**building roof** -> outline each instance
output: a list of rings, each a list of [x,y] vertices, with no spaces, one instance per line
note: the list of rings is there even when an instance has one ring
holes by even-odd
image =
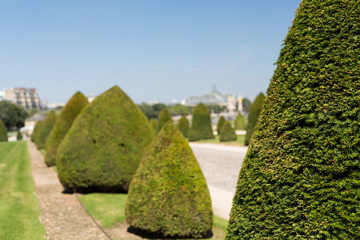
[[[195,105],[201,102],[205,104],[223,104],[227,102],[228,102],[228,100],[227,95],[222,94],[221,92],[217,91],[215,86],[214,86],[211,92],[201,96],[191,96],[185,99],[185,105]]]

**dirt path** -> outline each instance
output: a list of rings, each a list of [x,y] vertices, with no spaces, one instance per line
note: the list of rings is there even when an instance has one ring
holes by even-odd
[[[28,146],[32,169],[36,190],[36,194],[39,201],[41,213],[41,219],[46,231],[46,239],[74,239],[78,240],[97,239],[102,240],[109,239],[94,222],[81,205],[75,194],[62,194],[63,188],[58,180],[56,172],[52,168],[48,168],[45,164],[42,154],[38,151],[33,143],[28,142]]]

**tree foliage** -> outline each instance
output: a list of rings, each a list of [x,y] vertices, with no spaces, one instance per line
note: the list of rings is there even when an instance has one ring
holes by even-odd
[[[188,138],[189,131],[189,127],[190,129],[188,118],[187,120],[186,116],[182,116],[179,120],[177,124],[177,126],[178,128],[185,138]]]
[[[222,116],[221,116],[218,121],[217,124],[217,134],[220,135],[221,131],[221,129],[225,121],[226,121],[224,117]]]
[[[172,117],[170,113],[166,107],[164,108],[163,108],[159,114],[158,118],[157,127],[157,132],[159,132],[164,125],[169,121],[172,121]]]
[[[36,144],[38,149],[44,149],[47,139],[51,132],[54,126],[57,119],[57,116],[55,112],[54,111],[50,111],[42,123],[37,137],[37,141],[35,141]]]
[[[8,141],[7,130],[2,120],[0,118],[0,142],[7,141]]]
[[[80,92],[76,92],[67,103],[62,110],[58,119],[55,124],[53,129],[50,134],[47,140],[46,145],[45,162],[48,166],[52,166],[56,164],[56,157],[58,149],[60,145],[66,134],[70,128],[73,122],[81,111],[88,103],[87,98]]]
[[[273,78],[267,91],[267,95],[258,124],[242,166],[230,216],[227,239],[360,239],[360,150],[360,93],[360,73],[359,69],[360,55],[360,1],[303,0],[298,10],[292,26],[284,42]]]
[[[235,123],[235,129],[238,130],[244,130],[246,127],[246,120],[244,116],[240,113],[236,116]]]
[[[36,123],[34,129],[31,136],[31,141],[35,143],[35,145],[38,145],[39,135],[40,132],[44,121],[39,121],[37,122]]]
[[[70,191],[85,192],[97,191],[104,192],[123,192],[127,191],[131,180],[138,166],[143,153],[153,139],[153,133],[144,114],[140,110],[132,101],[118,86],[114,86],[99,96],[84,108],[74,122],[58,149],[56,166],[57,164],[59,178],[64,188]]]
[[[144,156],[138,169],[131,183],[129,192],[126,203],[126,220],[133,228],[162,237],[192,237],[197,238],[211,235],[212,223],[212,209],[210,196],[205,179],[196,159],[188,143],[176,126],[172,122],[168,122],[162,129],[155,138],[148,151]]]
[[[0,118],[3,122],[8,130],[15,128],[18,129],[24,126],[24,122],[26,117],[27,117],[27,112],[21,107],[7,101],[3,100],[4,101],[0,101]]]
[[[246,128],[245,145],[249,145],[251,139],[256,125],[258,121],[261,110],[262,105],[265,98],[265,95],[262,93],[260,93],[255,99],[251,106],[248,118],[248,122]]]
[[[200,103],[194,108],[193,113],[192,124],[189,133],[189,141],[195,141],[205,139],[214,139],[211,123],[210,113],[206,106],[204,104]]]
[[[232,127],[228,120],[224,120],[224,122],[221,128],[220,134],[219,136],[219,140],[220,142],[231,141],[235,141],[237,138],[235,131]]]
[[[19,129],[17,132],[16,138],[17,136],[17,140],[22,140],[23,136],[22,138],[22,134]]]

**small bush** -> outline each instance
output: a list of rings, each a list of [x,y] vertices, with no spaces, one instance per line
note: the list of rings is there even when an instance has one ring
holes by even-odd
[[[265,95],[262,93],[260,93],[255,99],[253,103],[251,104],[246,131],[245,141],[245,145],[249,145],[250,141],[254,131],[260,115],[262,105],[265,98]]]
[[[235,131],[232,127],[229,121],[225,120],[221,129],[221,132],[219,138],[220,142],[231,141],[235,141],[237,138]]]
[[[206,106],[204,104],[200,103],[194,108],[193,113],[192,125],[189,132],[189,141],[194,141],[206,139],[213,139],[215,138],[213,134],[211,123],[210,113]]]
[[[188,138],[189,128],[189,123],[188,119],[184,116],[182,116],[178,122],[177,125],[178,128],[185,138]]]
[[[44,121],[38,121],[35,125],[34,129],[31,136],[31,141],[35,143],[36,147],[38,145],[39,135],[40,132]]]
[[[218,121],[217,126],[217,134],[220,135],[221,131],[221,129],[225,121],[226,121],[224,117],[222,116],[221,116]]]
[[[47,139],[50,134],[57,119],[57,116],[55,112],[53,111],[51,111],[46,117],[43,122],[41,128],[40,128],[38,137],[37,142],[37,147],[38,149],[42,149],[46,147],[45,146]]]
[[[22,138],[23,138],[21,133],[19,129],[17,132],[17,137],[16,135],[17,139],[18,140],[22,140]]]
[[[158,132],[157,131],[157,127],[158,123],[157,120],[152,118],[151,120],[150,118],[150,123],[149,121],[150,126],[154,133]]]
[[[166,107],[164,108],[163,108],[159,114],[157,128],[157,132],[159,132],[164,125],[169,121],[172,121],[172,117],[170,113]]]
[[[196,159],[188,143],[181,133],[172,122],[168,122],[158,134],[155,138],[148,151],[144,156],[138,169],[131,183],[126,205],[126,209],[125,214],[127,223],[137,230],[159,237],[190,237],[199,238],[211,235],[212,223],[212,209],[210,196],[205,179]]]
[[[47,140],[46,145],[45,162],[48,166],[52,166],[56,164],[56,157],[58,149],[63,139],[73,123],[73,122],[81,111],[88,103],[87,98],[80,92],[76,92],[63,108],[59,117],[55,124],[53,129],[50,134]]]
[[[246,120],[244,116],[240,113],[236,116],[235,123],[235,129],[238,130],[245,130],[246,128]]]
[[[7,132],[7,130],[2,120],[0,118],[0,142],[7,141],[8,141]]]

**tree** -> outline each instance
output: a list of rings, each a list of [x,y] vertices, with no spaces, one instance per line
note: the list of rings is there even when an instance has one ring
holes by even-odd
[[[250,109],[251,105],[251,101],[247,98],[244,98],[242,101],[243,109],[244,113],[249,114]]]
[[[51,132],[54,126],[57,119],[57,116],[54,111],[50,111],[44,120],[39,131],[37,138],[36,144],[38,149],[44,149],[47,139]]]
[[[221,131],[221,129],[225,121],[226,121],[224,117],[222,116],[221,116],[218,121],[217,126],[217,134],[220,135]]]
[[[235,131],[232,127],[228,120],[224,120],[224,122],[221,128],[220,134],[219,138],[220,142],[231,141],[235,141],[237,138]]]
[[[7,101],[3,100],[4,101],[0,101],[0,118],[3,122],[8,130],[16,128],[17,129],[18,129],[24,126],[24,121],[27,116],[27,112],[21,107]]]
[[[35,145],[38,145],[39,135],[40,132],[43,125],[43,122],[45,121],[39,121],[37,122],[36,123],[34,129],[31,136],[31,141],[35,143]]]
[[[260,93],[255,99],[251,106],[249,114],[248,121],[246,128],[245,143],[245,145],[249,145],[251,139],[260,114],[262,105],[265,98],[265,95],[262,93]]]
[[[88,103],[87,98],[80,92],[76,92],[67,103],[61,112],[59,117],[55,124],[53,129],[50,134],[47,140],[46,145],[45,162],[48,166],[52,166],[56,164],[56,157],[58,149],[62,141],[76,118],[81,111]]]
[[[17,131],[17,137],[16,135],[17,139],[18,140],[22,140],[22,132],[21,134],[20,130]]]
[[[0,118],[0,142],[7,141],[8,141],[7,131],[5,126],[2,120]]]
[[[359,122],[360,110],[359,106],[360,100],[360,73],[359,69],[360,55],[360,26],[359,22],[360,10],[360,1],[303,0],[297,12],[295,19],[283,44],[274,74],[271,80],[258,124],[242,166],[230,216],[227,239],[360,239],[360,184],[360,154],[359,150],[360,128]]]
[[[126,192],[134,173],[138,167],[141,157],[153,139],[153,133],[144,114],[140,110],[132,101],[118,86],[114,86],[99,96],[85,107],[77,117],[61,144],[58,150],[56,162],[60,181],[67,191],[84,192]]]
[[[155,134],[157,130],[158,121],[157,120],[152,118],[153,119],[150,119],[149,123],[151,128]]]
[[[169,121],[172,121],[172,117],[170,113],[167,109],[166,107],[162,109],[158,117],[157,132],[159,132],[164,125]]]
[[[148,152],[144,156],[138,169],[131,183],[129,192],[126,203],[126,221],[134,228],[158,237],[169,237],[173,238],[178,237],[198,238],[211,236],[212,222],[212,209],[210,196],[205,179],[196,159],[188,143],[181,133],[173,123],[169,121],[162,129],[155,138],[150,147]]]
[[[235,123],[235,129],[238,130],[244,130],[246,127],[246,120],[244,116],[240,113],[236,116]]]
[[[177,125],[178,128],[185,138],[188,138],[189,128],[189,123],[188,119],[184,116],[182,116],[178,122]]]
[[[192,125],[189,132],[189,141],[195,141],[205,139],[214,139],[214,136],[212,130],[211,124],[210,113],[206,106],[204,104],[200,103],[194,108],[193,113]]]

